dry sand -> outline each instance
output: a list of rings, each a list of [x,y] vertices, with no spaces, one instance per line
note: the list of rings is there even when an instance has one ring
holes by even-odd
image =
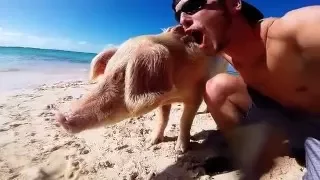
[[[227,151],[223,146],[222,139],[217,132],[215,123],[209,114],[198,114],[193,124],[191,132],[192,138],[192,151],[182,155],[177,154],[174,150],[175,141],[178,135],[179,119],[182,113],[180,104],[174,105],[170,116],[170,120],[165,132],[165,142],[149,147],[148,143],[155,121],[155,113],[151,112],[141,117],[128,119],[110,127],[103,127],[98,129],[85,131],[76,135],[67,134],[54,120],[54,111],[58,108],[64,108],[69,105],[70,101],[79,97],[94,86],[80,81],[58,83],[51,85],[43,85],[38,88],[19,92],[1,93],[0,100],[0,179],[25,179],[29,180],[78,179],[167,179],[224,179],[229,180],[238,179],[238,171],[222,168],[227,165],[223,160],[212,165],[209,159]],[[265,175],[263,179],[300,179],[303,174],[304,169],[298,165],[295,160],[288,157],[278,158],[278,164],[271,172]],[[214,167],[220,174],[213,172]],[[203,104],[199,111],[204,109]]]

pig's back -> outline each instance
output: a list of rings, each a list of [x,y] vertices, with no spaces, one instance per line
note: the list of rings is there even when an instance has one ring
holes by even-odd
[[[126,41],[119,46],[117,51],[116,52],[109,61],[106,67],[106,72],[112,72],[116,70],[117,69],[121,68],[125,69],[125,68],[129,61],[133,60],[135,54],[139,52],[140,47],[146,43],[150,43],[152,42],[148,37],[150,36],[139,36],[137,37],[131,38]]]

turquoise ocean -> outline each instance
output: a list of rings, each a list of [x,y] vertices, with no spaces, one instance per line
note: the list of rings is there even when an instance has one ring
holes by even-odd
[[[12,47],[0,47],[0,91],[4,91],[17,90],[25,88],[33,88],[43,84],[47,84],[57,82],[68,80],[85,80],[87,79],[90,62],[96,54],[94,53],[74,52],[58,50],[53,50],[32,48]]]
[[[72,52],[70,51],[54,50],[33,48],[13,47],[0,47],[0,91],[7,91],[23,89],[33,88],[43,84],[49,84],[62,81],[75,80],[87,80],[88,76],[88,70],[92,59],[97,53]],[[228,72],[232,74],[236,74],[233,68],[229,67]]]

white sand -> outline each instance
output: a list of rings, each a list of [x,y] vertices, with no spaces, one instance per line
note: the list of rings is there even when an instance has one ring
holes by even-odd
[[[28,180],[53,179],[168,179],[224,179],[228,180],[237,179],[237,172],[233,171],[215,175],[206,174],[202,165],[206,158],[215,156],[218,151],[213,149],[214,145],[219,144],[218,139],[208,146],[203,143],[210,132],[217,128],[210,114],[198,114],[193,124],[191,133],[194,137],[192,146],[194,150],[184,155],[178,155],[174,150],[175,140],[178,134],[179,120],[181,113],[181,107],[177,105],[172,109],[168,126],[165,132],[167,141],[152,147],[148,147],[148,138],[150,137],[155,120],[154,112],[148,113],[142,117],[129,119],[112,126],[88,131],[75,135],[67,134],[53,119],[53,113],[56,108],[67,106],[73,99],[78,98],[93,86],[79,81],[63,82],[52,85],[44,85],[32,90],[7,93],[1,93],[0,98],[0,179],[24,179]],[[283,156],[273,171],[265,175],[264,179],[301,179],[303,169],[292,159]]]

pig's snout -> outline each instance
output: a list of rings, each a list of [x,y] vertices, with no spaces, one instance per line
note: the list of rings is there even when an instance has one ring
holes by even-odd
[[[77,127],[75,123],[69,120],[69,122],[66,116],[59,112],[57,112],[56,115],[56,121],[66,130],[71,133],[76,133],[81,131],[77,128]]]
[[[66,115],[65,117],[62,113],[58,112],[56,113],[56,117],[55,117],[57,122],[61,125],[62,125],[62,127],[68,131],[70,131],[68,127],[67,122]]]
[[[57,119],[58,123],[63,124],[65,124],[66,120],[66,118],[62,113],[58,112],[56,114],[56,121]]]
[[[185,34],[185,31],[183,27],[184,26],[178,25],[176,26],[171,29],[172,31],[177,33],[180,34]]]

